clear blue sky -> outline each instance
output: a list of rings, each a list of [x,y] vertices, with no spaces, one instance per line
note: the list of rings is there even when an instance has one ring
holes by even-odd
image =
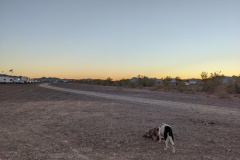
[[[129,78],[139,75],[161,78],[166,76],[186,78],[199,77],[202,71],[210,72],[221,71],[226,75],[240,75],[240,0],[144,0],[40,0],[0,0],[0,70],[7,74],[10,68],[14,70],[14,75],[24,75],[32,77],[32,78],[46,76],[65,78],[100,78],[104,79],[110,77],[114,79]]]

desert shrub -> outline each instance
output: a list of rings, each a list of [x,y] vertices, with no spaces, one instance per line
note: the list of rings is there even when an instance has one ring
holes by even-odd
[[[138,87],[137,83],[133,82],[132,81],[128,87],[134,88]]]
[[[228,81],[225,85],[225,89],[228,93],[233,94],[237,93],[236,86],[236,84],[234,80],[232,80]]]
[[[240,94],[240,75],[239,77],[235,77],[235,79],[233,79],[227,82],[226,85],[226,91],[227,89],[228,93],[235,94]]]
[[[216,95],[220,98],[230,98],[230,97],[225,85],[220,85],[215,88],[215,93],[214,91],[215,95]]]
[[[184,81],[178,81],[176,86],[176,90],[180,91],[178,92],[183,92],[188,91],[186,90],[190,87],[186,85]]]
[[[172,77],[168,76],[164,78],[163,79],[163,83],[165,87],[170,86],[171,82],[171,78]]]
[[[162,88],[161,85],[162,84],[157,84],[153,85],[151,88],[150,86],[150,90],[155,91],[156,90],[160,90]]]
[[[174,79],[176,79],[176,85],[180,84],[181,85],[180,83],[182,82],[181,78],[178,76]]]
[[[147,78],[145,78],[144,81],[144,83],[146,87],[150,87],[154,86],[155,82],[154,80]]]
[[[175,78],[176,82],[175,83],[171,82],[172,80],[173,79],[169,76],[166,77],[161,79],[162,81],[162,83],[160,84],[156,84],[150,89],[153,90],[160,90],[160,89],[164,91],[175,91],[184,92],[188,91],[190,86],[188,86],[184,83],[186,82],[184,81],[179,77],[178,76]]]
[[[240,94],[240,74],[237,78],[236,76],[235,82],[235,86],[236,92],[238,94]]]
[[[192,92],[193,93],[197,91],[197,89],[195,89],[199,86],[197,85],[186,85],[186,81],[181,80],[180,77],[179,77],[174,78],[176,79],[176,84],[175,89],[179,91],[180,92]]]
[[[131,82],[130,79],[122,79],[120,80],[115,82],[120,86],[127,87],[129,87],[131,86]]]
[[[203,71],[201,74],[202,79],[204,80],[208,78],[208,73]]]
[[[104,82],[105,82],[105,85],[113,85],[113,83],[112,78],[108,77]]]
[[[136,87],[141,87],[139,88],[146,87],[152,87],[155,83],[155,81],[145,76],[138,75],[137,77],[138,79],[136,83]]]
[[[220,75],[220,72],[215,72],[210,74],[212,75],[208,78],[205,77],[207,76],[202,76],[202,73],[201,75],[203,79],[202,87],[202,91],[209,92],[213,93],[219,86],[223,84],[223,75]]]
[[[95,85],[102,85],[103,84],[103,80],[99,79],[95,79],[91,81],[90,80],[90,84]]]

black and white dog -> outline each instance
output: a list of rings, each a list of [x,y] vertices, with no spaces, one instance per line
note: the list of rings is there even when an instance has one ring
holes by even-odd
[[[158,132],[159,138],[159,142],[161,142],[161,138],[163,137],[165,141],[166,147],[165,146],[164,150],[167,150],[168,146],[168,142],[170,141],[172,145],[173,149],[172,152],[175,153],[175,148],[174,143],[173,132],[171,126],[167,124],[163,123],[159,128]]]

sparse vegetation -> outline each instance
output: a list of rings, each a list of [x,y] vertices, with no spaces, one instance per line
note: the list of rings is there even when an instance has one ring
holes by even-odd
[[[220,73],[222,72],[217,72],[211,73],[211,74],[208,78],[206,72],[202,72],[201,77],[202,75],[202,91],[207,92],[213,93],[220,97],[221,98],[228,98],[229,96],[229,94],[239,94],[240,92],[240,76],[236,77],[233,77],[230,79],[225,80],[224,78],[225,78],[223,74]]]
[[[178,76],[174,78],[172,78],[169,76],[164,77],[159,80],[153,78],[149,78],[145,76],[141,75],[138,75],[138,76],[131,79],[123,79],[115,81],[111,80],[113,79],[109,77],[108,78],[104,80],[98,79],[89,79],[77,80],[76,82],[78,83],[94,85],[117,86],[121,87],[138,88],[148,88],[151,90],[175,91],[186,93],[204,92],[208,92],[209,93],[214,94],[221,98],[228,98],[230,93],[231,94],[240,94],[240,76],[226,77],[222,74],[221,75],[221,71],[212,73],[208,76],[208,73],[203,71],[200,75],[202,79],[201,80],[197,80],[197,82],[191,83],[190,80],[186,80],[182,79]]]
[[[226,83],[225,86],[226,91],[231,94],[240,94],[240,76],[237,77],[236,76],[234,80],[228,80],[230,81]]]
[[[224,85],[220,85],[215,88],[215,93],[214,91],[215,95],[216,95],[220,98],[229,98],[229,93],[227,91],[225,86]]]
[[[209,75],[205,72],[202,72],[201,75],[203,84],[202,82],[202,91],[206,92],[210,92],[211,93],[215,92],[217,88],[221,85],[222,85],[223,81],[223,77],[224,75],[219,74],[222,72],[217,72],[211,73],[210,77],[206,76]]]

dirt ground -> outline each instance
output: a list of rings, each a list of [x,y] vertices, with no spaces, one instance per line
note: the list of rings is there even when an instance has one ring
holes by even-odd
[[[125,160],[129,159],[144,160],[159,159],[163,160],[167,159],[174,160],[208,160],[212,159],[217,160],[240,160],[240,95],[233,96],[229,99],[221,99],[212,95],[200,93],[192,94],[175,93],[156,91],[151,91],[144,89],[131,89],[116,87],[92,86],[76,84],[59,84],[55,83],[50,85],[42,84],[11,84],[0,84],[0,159],[29,160],[51,159],[110,160]],[[160,125],[163,122],[170,124],[173,128],[176,150],[176,154],[171,154],[171,148],[164,152],[165,142],[160,143],[142,137],[146,130]],[[60,88],[69,89],[64,90]]]

